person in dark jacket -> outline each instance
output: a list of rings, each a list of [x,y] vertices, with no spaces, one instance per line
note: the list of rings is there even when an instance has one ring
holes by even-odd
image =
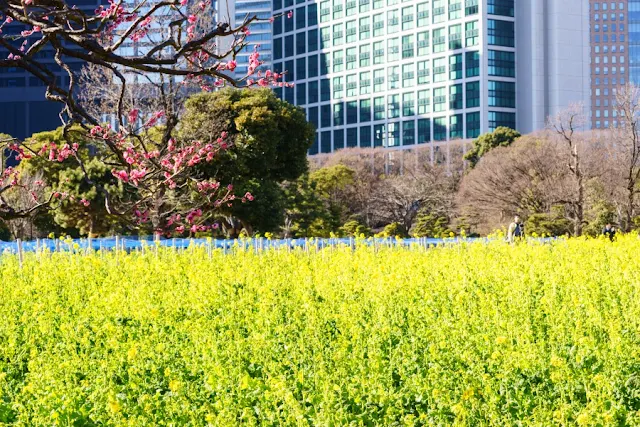
[[[602,234],[610,239],[610,241],[614,241],[616,230],[610,223],[607,223],[604,228],[602,232]]]

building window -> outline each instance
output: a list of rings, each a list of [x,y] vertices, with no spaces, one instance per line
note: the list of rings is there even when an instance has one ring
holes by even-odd
[[[379,124],[381,125],[374,125],[374,147],[382,147],[384,144],[385,128],[384,124]]]
[[[433,88],[433,94],[434,112],[439,112],[446,111],[447,107],[446,88]]]
[[[333,52],[333,73],[337,73],[343,71],[344,57],[344,51],[340,50],[338,50]]]
[[[318,24],[318,16],[317,3],[312,3],[307,6],[307,22],[309,27],[313,26]]]
[[[514,16],[514,0],[488,0],[487,2],[488,10],[488,14],[494,15],[498,15],[512,17]]]
[[[451,50],[462,49],[462,24],[454,25],[449,27],[449,49]]]
[[[357,4],[356,0],[347,0],[346,5],[346,16],[351,16],[355,14],[357,10]]]
[[[402,58],[405,59],[409,58],[413,58],[415,54],[414,51],[413,35],[407,35],[402,37]]]
[[[333,99],[339,99],[343,97],[344,96],[344,92],[343,77],[334,77],[333,80]]]
[[[429,33],[428,31],[424,31],[417,34],[418,48],[418,56],[424,56],[429,54]]]
[[[498,127],[504,126],[515,130],[516,124],[516,114],[514,113],[488,111],[489,125],[489,130],[494,131]]]
[[[275,38],[273,41],[273,56],[274,60],[278,60],[282,59],[283,55],[283,39],[281,38]]]
[[[396,61],[400,59],[400,55],[399,40],[398,38],[392,38],[387,40],[387,61]]]
[[[446,21],[446,4],[445,0],[433,0],[433,22],[434,24]]]
[[[413,29],[414,20],[413,7],[414,6],[408,6],[410,7],[406,7],[402,8],[402,30],[404,31]]]
[[[384,14],[376,14],[378,15],[373,15],[373,36],[375,37],[382,36],[384,33]]]
[[[325,128],[331,126],[332,115],[331,106],[329,105],[323,105],[320,112],[321,114],[321,127]]]
[[[321,101],[329,101],[331,98],[331,92],[330,83],[329,79],[322,79],[321,82]]]
[[[310,104],[317,103],[319,100],[319,92],[318,94],[319,88],[318,82],[319,81],[315,80],[314,81],[310,81],[308,84],[308,101]]]
[[[388,126],[388,146],[391,147],[399,146],[400,144],[400,123],[389,123]]]
[[[285,55],[286,57],[290,57],[294,56],[294,38],[293,34],[285,37]]]
[[[353,124],[358,122],[358,101],[350,101],[346,103],[347,112],[346,110],[347,121],[347,124]]]
[[[458,19],[462,17],[462,3],[458,0],[449,0],[449,20],[453,20]]]
[[[414,64],[412,63],[410,64],[404,64],[402,67],[402,81],[403,79],[402,87],[405,88],[413,87],[415,83],[414,72]]]
[[[371,147],[372,143],[371,132],[371,126],[363,126],[365,127],[360,127],[360,147],[366,148]]]
[[[360,94],[363,95],[368,94],[370,93],[371,83],[371,72],[366,71],[368,72],[364,72],[360,73]]]
[[[480,134],[480,112],[474,112],[472,113],[467,113],[466,118],[466,137],[471,139],[472,138],[477,138]]]
[[[428,114],[430,111],[430,97],[429,95],[430,91],[428,90],[420,90],[422,91],[418,91],[418,114],[421,115]]]
[[[378,97],[374,98],[374,103],[373,107],[374,111],[374,120],[384,120],[385,118],[385,110],[386,112],[385,106],[384,97]]]
[[[515,77],[515,54],[512,52],[489,50],[488,53],[488,74],[492,76],[511,77]]]
[[[466,108],[475,108],[480,106],[480,81],[476,81],[472,82],[466,82]]]
[[[320,22],[322,23],[329,22],[331,18],[331,9],[330,2],[328,1],[324,1],[320,3]]]
[[[333,18],[334,20],[339,19],[343,17],[343,6],[341,1],[339,0],[333,0]]]
[[[411,120],[402,122],[402,146],[412,145],[416,144],[415,143],[415,120]]]
[[[393,95],[389,95],[388,98],[388,117],[389,119],[396,118],[400,116],[400,96],[399,94],[395,94]]]
[[[306,59],[304,57],[296,59],[296,75],[297,79],[305,79],[306,77]]]
[[[338,130],[334,130],[333,132],[333,136],[334,142],[333,140],[334,147],[334,151],[336,150],[343,149],[344,147],[344,130],[340,129]]]
[[[465,3],[465,15],[468,16],[476,14],[478,14],[479,9],[478,8],[478,0],[466,0]]]
[[[463,85],[461,84],[451,85],[449,92],[449,108],[452,110],[456,110],[463,109]]]
[[[449,127],[450,135],[450,139],[458,139],[463,138],[463,131],[464,127],[463,120],[463,116],[464,115],[460,114],[450,116],[450,129]]]
[[[314,52],[318,50],[318,31],[317,29],[313,29],[308,31],[308,52]]]
[[[418,81],[418,85],[427,84],[429,83],[430,72],[429,65],[429,61],[427,60],[425,61],[419,61],[417,64]]]
[[[445,81],[447,77],[446,72],[446,58],[438,58],[433,60],[433,65],[434,83]]]
[[[479,52],[475,51],[465,52],[466,70],[466,78],[479,76],[480,72],[480,56]]]
[[[370,9],[370,0],[360,0],[359,5],[359,11],[361,14],[364,13],[368,12]]]
[[[430,119],[418,119],[418,143],[421,144],[430,142],[431,138]]]
[[[348,70],[352,70],[356,68],[357,66],[357,62],[358,58],[357,54],[356,47],[354,47],[346,49],[346,69]]]
[[[347,147],[353,148],[358,146],[358,129],[359,128],[356,127],[352,128],[348,128],[346,131],[346,141]]]
[[[433,127],[434,137],[433,136],[434,141],[445,141],[447,138],[447,117],[439,117],[434,119]]]
[[[399,15],[399,11],[397,10],[391,10],[387,12],[387,32],[388,34],[392,34],[398,32],[400,28]]]
[[[359,121],[362,123],[371,121],[371,100],[369,99],[359,100],[359,116],[360,114]]]
[[[313,55],[308,57],[307,62],[308,60],[308,65],[307,69],[309,78],[317,77],[319,69],[318,68],[318,57],[317,55]]]
[[[488,105],[491,107],[515,108],[515,83],[511,82],[493,81],[488,81],[488,88],[489,92]]]
[[[444,51],[446,42],[445,30],[446,29],[442,28],[441,29],[437,29],[433,30],[433,53],[439,53]]]
[[[321,46],[322,48],[326,48],[330,47],[331,35],[331,28],[329,27],[325,27],[320,29]]]
[[[469,47],[478,45],[479,41],[478,21],[474,21],[472,22],[467,22],[465,25],[465,43],[466,47]]]
[[[450,73],[449,79],[452,80],[463,79],[463,69],[462,54],[457,54],[449,57],[449,75]]]
[[[397,89],[401,86],[400,85],[399,66],[393,66],[388,68],[388,89]]]
[[[360,40],[364,40],[369,39],[370,35],[370,18],[368,17],[363,17],[365,18],[360,18],[359,23],[359,36]]]
[[[373,73],[374,79],[374,85],[373,89],[374,93],[378,93],[384,90],[384,86],[385,80],[384,74],[385,70],[383,69],[377,69],[379,70],[374,70],[374,75]]]
[[[374,52],[373,63],[375,65],[384,63],[384,42],[380,41],[378,42],[374,42],[373,47]]]
[[[305,6],[296,8],[295,16],[296,24],[296,28],[297,30],[302,29],[306,27],[306,19]]]
[[[346,76],[347,91],[346,96],[348,97],[352,97],[357,96],[357,77],[356,73],[351,75]]]
[[[360,67],[368,67],[370,64],[370,46],[372,45],[366,44],[365,45],[361,45],[359,48],[359,53]]]
[[[489,19],[488,21],[488,44],[496,46],[514,47],[514,22]]]
[[[337,24],[333,26],[333,46],[337,46],[342,44],[344,40],[343,24]]]
[[[428,26],[429,24],[429,6],[430,6],[428,2],[424,2],[417,5],[417,11],[418,19],[417,26],[420,27]]]
[[[354,20],[346,22],[346,43],[354,43],[356,40],[357,34],[356,21]]]
[[[306,103],[306,84],[304,83],[299,83],[295,86],[296,90],[296,105],[305,105]]]
[[[321,133],[321,152],[324,153],[329,153],[332,151],[331,136],[331,132],[329,131],[324,131],[322,132]]]
[[[335,104],[333,106],[333,125],[336,126],[340,126],[344,125],[344,105],[342,102]]]
[[[403,94],[403,115],[404,117],[411,116],[415,115],[415,102],[414,93],[411,92]]]

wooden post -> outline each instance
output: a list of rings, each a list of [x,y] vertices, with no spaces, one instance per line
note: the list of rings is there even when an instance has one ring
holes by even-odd
[[[120,239],[119,235],[116,235],[115,242],[115,251],[116,265],[119,265],[119,254],[118,256],[119,251]]]
[[[20,269],[24,268],[23,267],[23,250],[22,243],[21,239],[17,239],[18,256]]]

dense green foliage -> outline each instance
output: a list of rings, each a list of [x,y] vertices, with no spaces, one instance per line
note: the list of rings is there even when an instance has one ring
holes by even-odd
[[[471,148],[464,157],[470,164],[472,168],[476,165],[480,158],[494,148],[501,146],[508,146],[522,135],[518,132],[509,128],[500,126],[492,132],[481,135],[473,141],[473,144]]]
[[[551,245],[490,243],[438,249],[338,249],[319,252],[215,253],[209,258],[204,248],[181,252],[148,250],[145,254],[27,255],[22,271],[15,257],[3,255],[0,264],[0,422],[21,425],[380,425],[640,425],[640,299],[636,298],[640,289],[640,240],[628,236],[615,243],[602,240],[570,240]]]
[[[199,166],[201,178],[216,178],[225,185],[232,184],[237,194],[252,193],[256,200],[249,204],[235,204],[222,214],[239,219],[250,232],[278,231],[283,223],[286,196],[280,184],[287,180],[295,180],[308,171],[307,152],[315,136],[313,126],[306,121],[305,111],[278,99],[270,89],[242,90],[227,89],[219,91],[194,95],[187,101],[185,111],[180,120],[179,137],[185,140],[197,140],[207,143],[214,141],[224,132],[228,133],[232,145],[212,162]]]

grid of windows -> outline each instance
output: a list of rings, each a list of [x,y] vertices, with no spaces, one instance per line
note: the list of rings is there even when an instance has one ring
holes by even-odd
[[[297,1],[293,19],[282,18],[281,31],[274,39],[274,60],[273,69],[286,72],[286,81],[295,81],[294,89],[277,89],[280,96],[306,108],[309,119],[320,129],[315,147],[318,153],[345,147],[402,146],[476,136],[490,127],[488,114],[478,112],[484,102],[501,109],[515,108],[515,83],[496,80],[491,85],[482,78],[482,62],[489,66],[487,74],[503,78],[515,78],[513,46],[513,22],[490,18],[484,31],[489,45],[502,46],[482,58],[477,48],[482,42],[479,0],[326,0],[315,4],[311,12],[306,1]],[[508,16],[514,2],[493,1],[493,15]],[[481,96],[481,87],[490,95],[486,99]],[[499,116],[495,121],[505,120]]]

